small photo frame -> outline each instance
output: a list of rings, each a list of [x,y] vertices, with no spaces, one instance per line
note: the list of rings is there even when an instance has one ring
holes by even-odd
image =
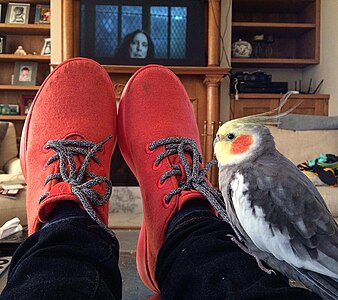
[[[0,114],[3,115],[19,115],[19,105],[15,104],[0,104]]]
[[[17,62],[15,63],[14,72],[13,85],[31,86],[35,86],[36,84],[36,79],[38,63],[36,62]]]
[[[50,5],[44,5],[38,4],[36,5],[35,18],[35,24],[50,24],[50,20],[51,14]]]
[[[6,53],[6,36],[2,35],[0,35],[0,54],[2,54]]]
[[[14,24],[28,24],[29,16],[30,4],[20,3],[8,3],[6,15],[5,23]]]
[[[20,109],[21,115],[27,115],[30,108],[32,104],[34,99],[34,95],[22,95],[21,100],[21,105]]]
[[[51,55],[51,38],[45,38],[43,47],[41,51],[41,55]]]

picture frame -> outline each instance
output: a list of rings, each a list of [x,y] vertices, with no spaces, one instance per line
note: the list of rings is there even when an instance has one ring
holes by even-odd
[[[30,8],[30,4],[24,3],[8,3],[7,8],[5,23],[12,24],[28,24]]]
[[[2,54],[6,53],[6,36],[4,35],[0,35],[0,54]]]
[[[38,63],[36,62],[16,62],[14,68],[14,74],[13,83],[14,85],[31,86],[35,86],[36,84],[36,79]]]
[[[34,95],[22,95],[21,99],[20,114],[24,116],[27,115],[31,105],[32,105],[34,99]]]
[[[15,104],[0,104],[0,114],[3,115],[19,115],[19,105]]]
[[[44,44],[41,51],[41,55],[51,55],[51,38],[45,38],[44,43]]]
[[[38,4],[36,5],[35,18],[35,24],[50,24],[50,20],[51,14],[50,5],[46,5]]]

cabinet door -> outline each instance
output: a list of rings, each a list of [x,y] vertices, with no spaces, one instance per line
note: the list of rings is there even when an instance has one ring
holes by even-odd
[[[232,119],[255,114],[263,113],[272,110],[278,106],[278,100],[276,99],[241,99],[237,100],[236,101],[234,97],[231,97],[231,107],[230,118]]]

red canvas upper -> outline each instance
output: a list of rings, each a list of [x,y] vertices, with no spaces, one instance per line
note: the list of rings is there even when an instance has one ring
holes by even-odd
[[[155,268],[158,252],[165,239],[168,225],[173,216],[185,202],[193,198],[204,198],[200,193],[194,190],[183,191],[173,197],[168,204],[164,200],[165,196],[174,189],[178,188],[178,180],[185,180],[186,177],[179,157],[175,155],[165,158],[159,165],[155,165],[156,158],[165,150],[163,146],[150,151],[149,144],[156,140],[169,137],[184,137],[193,139],[196,143],[199,150],[201,152],[200,146],[199,133],[191,102],[181,82],[171,71],[164,67],[155,65],[150,65],[142,68],[134,74],[127,84],[122,95],[118,113],[118,142],[122,155],[138,180],[140,185],[142,195],[144,216],[136,253],[138,272],[143,282],[154,291],[159,291],[155,279]],[[175,164],[179,165],[183,174],[179,176],[173,176],[160,183],[160,176],[172,169]],[[185,153],[186,158],[190,163],[191,157]]]
[[[87,170],[99,176],[109,177],[111,156],[116,143],[116,103],[112,83],[106,71],[97,63],[92,60],[83,58],[75,58],[60,64],[47,78],[42,85],[36,96],[26,119],[22,135],[20,153],[21,165],[27,184],[27,210],[29,235],[39,229],[42,223],[46,221],[49,214],[53,209],[58,201],[67,200],[80,201],[72,192],[70,184],[59,180],[53,180],[45,185],[45,180],[48,175],[59,172],[59,160],[47,165],[48,159],[56,153],[53,149],[46,149],[46,145],[49,140],[86,140],[96,143],[100,142],[108,136],[113,135],[111,139],[102,146],[103,150],[95,153],[102,164],[98,164],[91,159]],[[108,203],[103,206],[94,208],[100,219],[106,224],[108,220]],[[85,156],[79,155],[75,157],[77,169],[81,164]],[[93,188],[103,195],[105,189],[105,185],[98,185]],[[50,192],[49,196],[39,204],[39,198],[46,192]]]

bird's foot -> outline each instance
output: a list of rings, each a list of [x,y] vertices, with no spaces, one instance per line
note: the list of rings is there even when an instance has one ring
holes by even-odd
[[[231,240],[232,241],[242,250],[246,253],[254,257],[255,258],[258,265],[261,270],[269,274],[269,275],[273,274],[276,275],[276,272],[273,270],[265,267],[260,259],[253,254],[249,249],[234,236],[230,234],[227,234],[228,238],[229,236]]]
[[[276,275],[276,272],[273,270],[265,267],[262,263],[262,261],[253,255],[255,258],[258,265],[261,270],[269,274],[269,275],[273,274]]]

